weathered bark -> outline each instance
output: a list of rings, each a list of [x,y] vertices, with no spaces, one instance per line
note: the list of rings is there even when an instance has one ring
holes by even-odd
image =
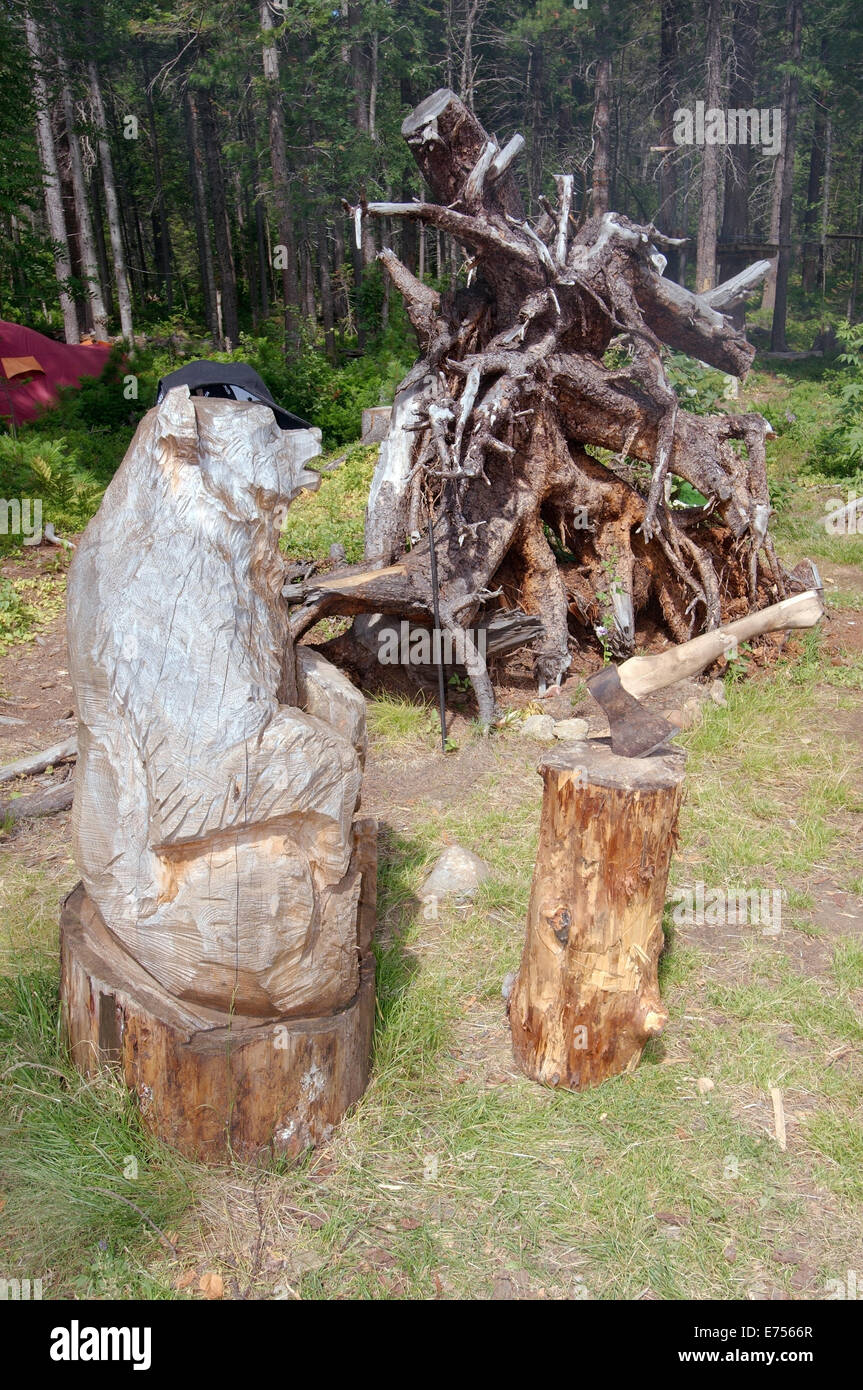
[[[120,211],[113,161],[107,131],[107,125],[98,70],[95,61],[91,60],[88,65],[89,84],[95,122],[98,134],[98,149],[103,181],[107,219],[111,246],[118,309],[122,336],[128,341],[132,340],[133,330],[131,296],[127,269],[127,259],[123,241]]]
[[[64,336],[67,343],[77,344],[80,340],[76,306],[68,288],[71,267],[56,154],[49,110],[49,96],[42,70],[41,42],[37,26],[31,15],[25,11],[24,18],[25,35],[33,66],[33,83],[36,106],[36,124],[48,227],[53,247],[54,266],[59,289],[59,300],[64,326]]]
[[[456,239],[470,259],[469,286],[442,294],[423,284],[387,247],[379,259],[406,306],[423,354],[398,391],[370,491],[366,522],[366,569],[311,582],[288,595],[302,603],[291,620],[295,637],[326,612],[384,612],[428,623],[432,609],[427,523],[432,514],[439,568],[441,624],[462,639],[498,599],[541,619],[545,631],[534,647],[536,679],[542,689],[565,673],[576,632],[593,631],[618,655],[631,654],[641,618],[658,619],[678,641],[743,613],[769,596],[784,597],[784,581],[766,532],[769,513],[764,441],[770,426],[760,415],[693,416],[680,408],[661,361],[660,340],[734,375],[745,376],[754,351],[720,308],[736,302],[757,280],[765,264],[702,298],[661,275],[666,236],[612,213],[589,219],[576,231],[572,212],[573,178],[557,176],[558,207],[547,202],[535,226],[525,222],[511,166],[524,144],[516,135],[501,149],[454,93],[445,89],[430,96],[404,121],[403,132],[435,201],[360,204],[354,214],[418,222]],[[484,724],[495,717],[494,693],[481,650],[466,643],[467,666]],[[673,475],[688,481],[707,499],[704,508],[681,509],[669,504],[666,487]],[[602,358],[615,337],[628,342],[631,359],[615,369]],[[602,463],[586,451],[598,444],[618,457]],[[633,460],[644,460],[650,475],[638,477]]]
[[[647,1040],[659,1034],[668,1018],[659,996],[657,965],[663,942],[662,918],[668,874],[683,793],[684,759],[679,753],[640,759],[617,756],[603,743],[574,743],[541,762],[544,792],[539,845],[529,905],[526,940],[521,965],[508,1002],[514,1053],[521,1068],[532,1078],[549,1086],[582,1089],[636,1068]]]

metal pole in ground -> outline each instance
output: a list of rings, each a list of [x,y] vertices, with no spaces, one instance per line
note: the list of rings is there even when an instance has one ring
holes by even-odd
[[[428,529],[430,552],[430,575],[433,601],[434,631],[433,641],[437,644],[438,685],[442,751],[446,753],[446,695],[445,674],[441,646],[438,581],[436,554],[433,530],[433,518],[430,509]]]

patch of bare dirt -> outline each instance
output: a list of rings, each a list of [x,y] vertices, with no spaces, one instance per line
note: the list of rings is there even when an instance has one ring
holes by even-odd
[[[0,763],[10,762],[23,755],[62,740],[74,731],[72,688],[68,672],[64,614],[60,613],[32,641],[20,643],[0,658]],[[65,569],[67,562],[54,546],[45,544],[33,548],[23,562],[3,563],[0,572],[4,577],[19,579],[37,578],[47,572],[53,573],[59,559]]]

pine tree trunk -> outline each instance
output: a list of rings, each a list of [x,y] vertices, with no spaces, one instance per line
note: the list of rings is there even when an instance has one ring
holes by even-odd
[[[861,159],[858,181],[856,233],[858,238],[853,242],[852,269],[852,280],[846,308],[846,317],[852,324],[858,322],[857,307],[861,274],[861,261],[863,261],[863,245],[860,240],[863,236],[863,156]]]
[[[82,255],[81,236],[78,224],[75,193],[71,172],[71,161],[65,129],[62,106],[62,85],[51,113],[52,136],[57,159],[61,201],[67,237],[71,277],[77,286],[73,294],[76,310],[79,334],[88,333],[92,327],[89,301],[79,287],[84,281],[85,273]]]
[[[317,316],[311,249],[309,238],[304,234],[300,248],[302,295],[302,311],[305,318],[313,328],[315,324]]]
[[[210,91],[202,91],[199,96],[200,129],[203,139],[208,189],[213,218],[213,229],[219,273],[223,335],[225,347],[229,350],[236,347],[239,341],[238,304],[236,274],[225,187],[219,153],[219,142]]]
[[[771,244],[778,246],[780,235],[780,225],[785,154],[784,140],[776,159],[773,172],[769,234]],[[776,296],[776,280],[778,264],[778,250],[765,277],[761,308],[773,312]]]
[[[754,105],[755,62],[758,12],[755,0],[738,0],[734,7],[732,39],[732,62],[733,76],[729,102],[733,108],[747,110]],[[726,150],[724,201],[721,242],[733,244],[747,241],[749,228],[749,187],[753,148],[747,143],[728,146]],[[749,263],[746,251],[724,250],[721,259],[720,278],[724,281],[739,273]]]
[[[252,191],[255,241],[255,251],[257,259],[257,276],[259,315],[260,319],[266,320],[270,314],[269,260],[267,250],[266,217],[264,200],[261,187],[260,166],[258,157],[257,132],[254,103],[250,95],[246,110],[250,165],[253,185]]]
[[[821,202],[820,257],[821,288],[822,296],[826,294],[826,283],[828,263],[827,229],[829,225],[832,184],[833,154],[833,127],[831,118],[828,114],[825,131],[825,148],[823,190]]]
[[[330,361],[334,361],[336,356],[334,325],[334,308],[329,259],[329,250],[326,225],[322,216],[318,215],[317,224],[317,259],[326,355]]]
[[[344,229],[345,225],[341,214],[337,212],[333,225],[335,282],[334,305],[336,319],[339,324],[339,332],[341,337],[343,321],[348,318],[349,308],[346,274],[346,251]]]
[[[76,344],[80,339],[76,306],[67,286],[71,272],[71,266],[56,153],[49,111],[49,96],[42,69],[42,57],[39,31],[29,12],[24,12],[24,24],[27,43],[33,65],[33,82],[36,105],[36,124],[48,228],[53,246],[55,272],[59,288],[59,300],[64,326],[64,336],[67,343]]]
[[[133,335],[132,307],[126,256],[124,249],[117,190],[112,157],[108,138],[105,113],[98,71],[95,61],[91,60],[88,65],[89,86],[97,132],[99,158],[102,172],[109,236],[112,252],[113,267],[122,338],[131,342]]]
[[[716,286],[716,252],[720,167],[719,144],[705,144],[702,155],[702,162],[695,284],[696,294],[702,294]],[[720,42],[721,0],[707,0],[706,71],[706,91],[705,106],[707,110],[719,107],[721,95],[720,78]]]
[[[62,82],[63,105],[70,159],[70,168],[81,247],[82,264],[88,287],[88,295],[94,335],[103,340],[107,334],[107,315],[102,293],[98,257],[84,174],[80,142],[76,129],[74,102],[69,84],[67,65],[59,44],[56,50],[58,68]]]
[[[173,291],[171,261],[171,249],[159,142],[146,55],[143,60],[144,85],[151,141],[156,204],[155,214],[158,221],[158,237],[156,242],[157,260],[167,310],[170,315],[173,308]]]
[[[212,341],[220,346],[215,284],[207,202],[201,151],[201,143],[195,98],[188,85],[184,95],[184,126],[191,178],[196,239],[206,322]]]
[[[802,286],[805,293],[812,294],[817,287],[820,256],[820,244],[815,235],[820,219],[819,215],[824,173],[828,92],[823,89],[813,94],[814,115],[810,151],[806,201],[803,223],[802,272]],[[821,62],[826,61],[828,42],[825,34],[821,44]]]
[[[102,298],[108,319],[113,317],[115,307],[112,281],[104,230],[104,219],[99,179],[95,176],[91,180],[91,190],[93,202],[93,226]]]
[[[295,326],[291,323],[292,316],[301,310],[297,249],[291,201],[284,119],[279,82],[278,50],[273,42],[266,41],[262,49],[263,68],[267,97],[270,156],[275,205],[277,209],[279,241],[284,248],[281,274],[282,291],[286,314],[286,327],[289,339],[295,339]],[[268,0],[260,0],[260,26],[265,35],[271,34],[274,24]]]
[[[664,150],[659,172],[659,207],[656,219],[657,226],[669,237],[679,237],[679,196],[678,175],[673,137],[674,129],[674,112],[677,108],[677,87],[679,79],[679,0],[662,0],[661,9],[659,80],[660,100],[661,143]],[[666,273],[671,280],[680,281],[680,248],[674,247],[668,249]]]
[[[610,123],[611,58],[603,55],[598,58],[596,64],[595,97],[593,127],[594,151],[592,173],[592,190],[590,208],[591,217],[601,215],[609,210],[610,144]]]
[[[802,32],[802,0],[791,0],[788,12],[788,25],[790,36],[790,62],[793,66],[786,79],[786,94],[783,106],[783,134],[784,156],[779,226],[779,254],[777,262],[775,300],[771,332],[771,350],[775,352],[787,350],[786,333],[787,297],[792,251],[791,243],[792,227],[794,163],[799,85],[796,68],[800,61]]]

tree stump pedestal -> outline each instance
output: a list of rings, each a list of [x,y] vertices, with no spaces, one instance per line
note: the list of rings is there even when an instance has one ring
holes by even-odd
[[[569,744],[554,751],[539,766],[545,785],[539,840],[522,961],[508,1002],[515,1058],[527,1075],[542,1083],[576,1090],[589,1087],[636,1067],[648,1039],[660,1033],[668,1018],[659,996],[657,965],[663,942],[662,917],[670,861],[677,836],[677,819],[683,796],[684,755],[678,751],[646,758],[626,758],[612,754],[608,739]]]
[[[232,1155],[248,1162],[284,1153],[295,1155],[329,1138],[349,1107],[359,1099],[367,1085],[374,1014],[374,958],[371,951],[376,895],[376,823],[369,819],[357,823],[356,863],[363,873],[357,921],[361,979],[356,995],[345,1007],[321,1016],[268,1019],[234,1016],[174,998],[119,944],[81,883],[64,900],[61,918],[61,996],[64,1029],[75,1064],[89,1076],[105,1066],[116,1066],[137,1098],[144,1124],[162,1140],[197,1161],[220,1162]]]

